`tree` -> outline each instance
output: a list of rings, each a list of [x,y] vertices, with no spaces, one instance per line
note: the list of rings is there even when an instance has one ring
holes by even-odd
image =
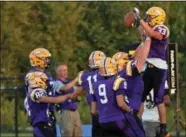
[[[145,16],[145,11],[152,6],[159,6],[166,10],[167,16],[167,20],[166,24],[169,28],[171,32],[170,38],[172,42],[177,42],[179,45],[179,56],[180,70],[179,72],[181,89],[181,106],[184,110],[185,97],[184,92],[186,83],[184,79],[186,58],[186,47],[184,46],[186,42],[185,26],[186,22],[184,16],[186,12],[186,2],[108,2],[102,1],[104,2],[23,2],[2,2],[1,13],[1,70],[0,74],[7,77],[18,76],[24,77],[28,70],[31,69],[28,56],[33,49],[40,47],[48,48],[52,55],[52,66],[50,70],[55,77],[55,73],[54,69],[57,64],[63,62],[69,64],[70,76],[71,78],[75,77],[80,70],[88,69],[88,57],[93,50],[100,50],[106,53],[107,56],[111,56],[118,51],[130,49],[130,45],[139,41],[139,35],[136,28],[132,29],[126,29],[123,24],[123,19],[125,14],[133,9],[133,7],[137,7],[140,9],[143,19]],[[88,123],[90,118],[87,114],[89,113],[89,108],[84,98],[79,107],[83,122]],[[24,86],[24,80],[21,81],[15,82],[1,82],[1,86]],[[5,100],[9,97],[11,97],[11,93],[2,92]],[[23,102],[20,101],[19,110],[23,112]],[[23,100],[25,92],[22,90],[20,97]]]

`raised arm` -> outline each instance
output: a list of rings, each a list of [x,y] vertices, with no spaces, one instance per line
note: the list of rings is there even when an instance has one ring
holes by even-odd
[[[152,28],[142,19],[140,19],[140,24],[144,29],[147,34],[151,37],[156,39],[161,40],[163,39],[163,35],[159,32],[158,31],[154,31],[153,28]]]
[[[149,26],[149,24],[142,19],[141,18],[139,14],[139,9],[135,8],[133,10],[135,17],[136,21],[134,26],[136,27],[140,27],[140,26],[144,29],[146,34],[151,37],[159,40],[161,40],[165,37],[162,35],[164,35],[161,31],[160,29],[160,31],[156,31],[153,27]]]
[[[66,84],[66,85],[62,83],[63,82],[56,80],[58,81],[53,82],[52,86],[54,91],[60,93],[60,92],[64,92],[72,88],[73,87],[74,87],[78,80],[78,78],[75,78],[75,79],[70,82],[71,83]]]
[[[66,91],[70,89],[75,86],[75,85],[78,81],[78,77],[77,77],[69,83],[63,86],[60,90],[61,91]]]
[[[150,48],[151,44],[151,38],[149,37],[147,37],[144,43],[142,42],[138,48],[137,47],[134,57],[135,62],[136,60],[136,67],[138,70],[138,72],[141,72],[143,70],[144,64],[149,53]]]

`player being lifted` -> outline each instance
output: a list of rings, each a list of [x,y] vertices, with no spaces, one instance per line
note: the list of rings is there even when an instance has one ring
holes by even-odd
[[[126,104],[124,100],[125,92],[127,88],[127,85],[126,80],[120,77],[117,77],[117,70],[115,61],[112,58],[108,57],[103,60],[103,62],[100,67],[99,70],[100,75],[103,77],[103,80],[100,80],[93,84],[93,92],[92,97],[93,99],[91,109],[91,113],[93,114],[97,114],[97,110],[98,110],[99,116],[99,121],[102,128],[102,132],[103,132],[102,136],[109,137],[130,137],[125,134],[129,133],[127,131],[128,129],[125,124],[123,112],[127,112],[132,113],[132,111],[130,107]]]
[[[134,11],[136,19],[137,20],[135,26],[138,27],[138,26],[142,28],[141,35],[145,36],[145,34],[149,35],[152,38],[151,47],[147,60],[147,68],[144,74],[144,90],[143,97],[142,101],[144,102],[151,89],[154,89],[155,101],[158,107],[159,114],[160,120],[160,131],[159,135],[156,136],[160,137],[169,136],[169,135],[166,128],[166,111],[165,106],[163,102],[164,91],[165,91],[164,87],[167,75],[167,69],[168,69],[166,52],[169,41],[169,35],[170,33],[168,28],[164,25],[166,18],[166,14],[164,10],[158,7],[152,7],[146,11],[146,19],[144,20],[140,18],[139,14],[139,10],[136,8],[134,8]],[[143,108],[143,103],[141,107],[142,108]]]
[[[34,137],[56,137],[55,124],[53,121],[49,116],[49,111],[50,107],[49,103],[58,103],[63,102],[69,98],[70,94],[68,95],[56,97],[49,97],[53,94],[54,90],[58,92],[62,90],[67,90],[73,86],[77,81],[77,78],[67,85],[64,85],[60,83],[56,82],[53,81],[51,76],[47,69],[49,67],[50,63],[50,59],[51,55],[49,51],[43,48],[37,48],[31,52],[29,57],[30,59],[31,66],[33,66],[33,70],[32,68],[27,74],[25,80],[25,88],[27,92],[26,94],[25,104],[28,116],[32,126],[33,126],[34,130]]]
[[[144,64],[148,55],[150,48],[151,43],[151,39],[148,37],[147,37],[144,43],[138,47],[134,55],[133,59],[130,59],[128,54],[123,52],[116,53],[112,58],[116,61],[117,65],[118,73],[119,76],[126,79],[127,83],[127,90],[126,95],[128,102],[128,103],[133,110],[133,114],[135,115],[131,115],[127,113],[124,114],[125,116],[126,121],[130,126],[132,130],[132,134],[130,134],[130,136],[139,137],[144,137],[145,135],[144,130],[142,126],[141,121],[139,118],[138,114],[141,103],[142,96],[144,87],[143,84],[143,79],[141,75],[142,69],[143,71]]]
[[[78,78],[78,82],[80,86],[76,92],[74,92],[74,94],[73,98],[75,98],[82,93],[83,89],[84,90],[86,91],[86,95],[87,101],[90,107],[92,101],[91,99],[91,95],[93,91],[92,88],[92,84],[96,82],[100,79],[102,79],[98,72],[98,69],[102,60],[106,57],[104,53],[100,51],[94,51],[90,54],[89,59],[89,66],[91,69],[91,71],[87,72],[80,72]],[[92,115],[92,137],[96,137],[101,136],[102,132],[100,125],[98,121],[98,115]]]

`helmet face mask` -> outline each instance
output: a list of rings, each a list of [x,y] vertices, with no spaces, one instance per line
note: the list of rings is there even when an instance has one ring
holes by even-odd
[[[152,18],[150,17],[152,16],[146,15],[145,22],[147,22],[147,23],[151,21]]]
[[[45,65],[46,63],[48,67],[49,66],[51,65],[51,57],[47,57],[46,59],[45,57]]]

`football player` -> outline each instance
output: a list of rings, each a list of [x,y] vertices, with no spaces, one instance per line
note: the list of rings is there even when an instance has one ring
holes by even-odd
[[[151,89],[153,89],[155,97],[155,103],[157,104],[160,118],[160,137],[169,136],[169,135],[166,128],[166,111],[165,106],[163,102],[163,98],[165,89],[165,87],[164,87],[167,75],[167,71],[168,67],[167,62],[167,47],[169,43],[169,37],[170,33],[168,28],[164,25],[166,18],[166,14],[164,10],[162,8],[158,7],[152,7],[146,11],[146,19],[144,20],[140,18],[139,13],[139,9],[135,8],[134,9],[136,20],[135,26],[138,27],[138,26],[142,28],[141,35],[145,36],[146,34],[152,37],[151,47],[147,60],[147,68],[144,74],[144,90],[143,97],[142,101],[144,102]],[[141,108],[143,109],[144,105],[142,104]]]
[[[34,127],[37,128],[33,131],[35,136],[43,137],[47,136],[46,132],[47,132],[49,136],[50,135],[54,133],[48,133],[50,131],[42,131],[43,129],[39,130],[41,125],[44,126],[49,124],[46,123],[42,124],[42,122],[48,122],[46,117],[48,116],[50,120],[51,127],[55,129],[54,127],[55,127],[54,115],[52,115],[51,111],[53,111],[53,107],[52,103],[61,102],[59,101],[63,102],[64,100],[62,96],[58,99],[47,97],[49,96],[53,96],[54,92],[55,91],[59,92],[61,91],[65,91],[74,86],[74,85],[77,81],[77,78],[75,79],[70,83],[64,86],[64,85],[58,82],[54,82],[50,74],[47,69],[49,67],[50,63],[50,59],[51,55],[49,51],[43,48],[37,48],[31,52],[29,56],[31,65],[33,68],[27,74],[25,78],[25,88],[27,92],[27,95],[25,101],[27,105],[27,111],[29,118],[29,120]],[[47,103],[44,105],[38,104],[36,103],[41,103],[40,102]],[[34,106],[38,107],[34,111]],[[41,111],[43,113],[38,113]],[[52,130],[52,132],[54,131],[56,130]],[[40,97],[43,96],[45,97]],[[67,98],[66,96],[65,99]]]
[[[74,92],[74,97],[72,98],[75,98],[82,93],[82,91],[86,90],[86,95],[87,101],[90,107],[91,103],[91,95],[93,92],[92,88],[92,84],[96,82],[100,79],[102,79],[98,72],[98,69],[102,60],[106,57],[104,53],[100,51],[94,51],[90,54],[89,59],[89,66],[91,70],[92,71],[86,72],[80,72],[78,78],[78,82],[80,86],[77,90],[78,91]],[[98,115],[92,115],[92,137],[96,137],[101,136],[102,132],[100,125],[98,121]]]
[[[113,58],[116,62],[118,66],[118,75],[121,77],[126,79],[128,87],[127,89],[126,96],[128,98],[128,102],[134,112],[134,115],[132,116],[127,113],[125,113],[125,116],[126,120],[131,127],[132,130],[136,137],[144,137],[145,135],[144,129],[143,129],[141,121],[139,116],[138,113],[141,103],[144,85],[143,87],[143,79],[141,73],[143,69],[143,67],[149,52],[151,43],[151,38],[148,37],[143,44],[138,47],[134,55],[134,59],[130,59],[128,54],[123,52],[116,53],[113,57]]]
[[[112,58],[108,57],[103,60],[103,62],[101,66],[100,65],[99,71],[100,75],[105,79],[101,80],[100,80],[93,84],[93,90],[92,97],[93,99],[91,108],[91,112],[92,114],[96,114],[98,108],[99,117],[99,121],[103,130],[103,136],[108,137],[123,137],[127,136],[127,130],[128,128],[125,123],[124,118],[123,112],[125,112],[132,113],[132,109],[126,104],[124,100],[125,92],[127,88],[127,85],[126,80],[120,77],[117,77],[117,70],[115,61]]]

